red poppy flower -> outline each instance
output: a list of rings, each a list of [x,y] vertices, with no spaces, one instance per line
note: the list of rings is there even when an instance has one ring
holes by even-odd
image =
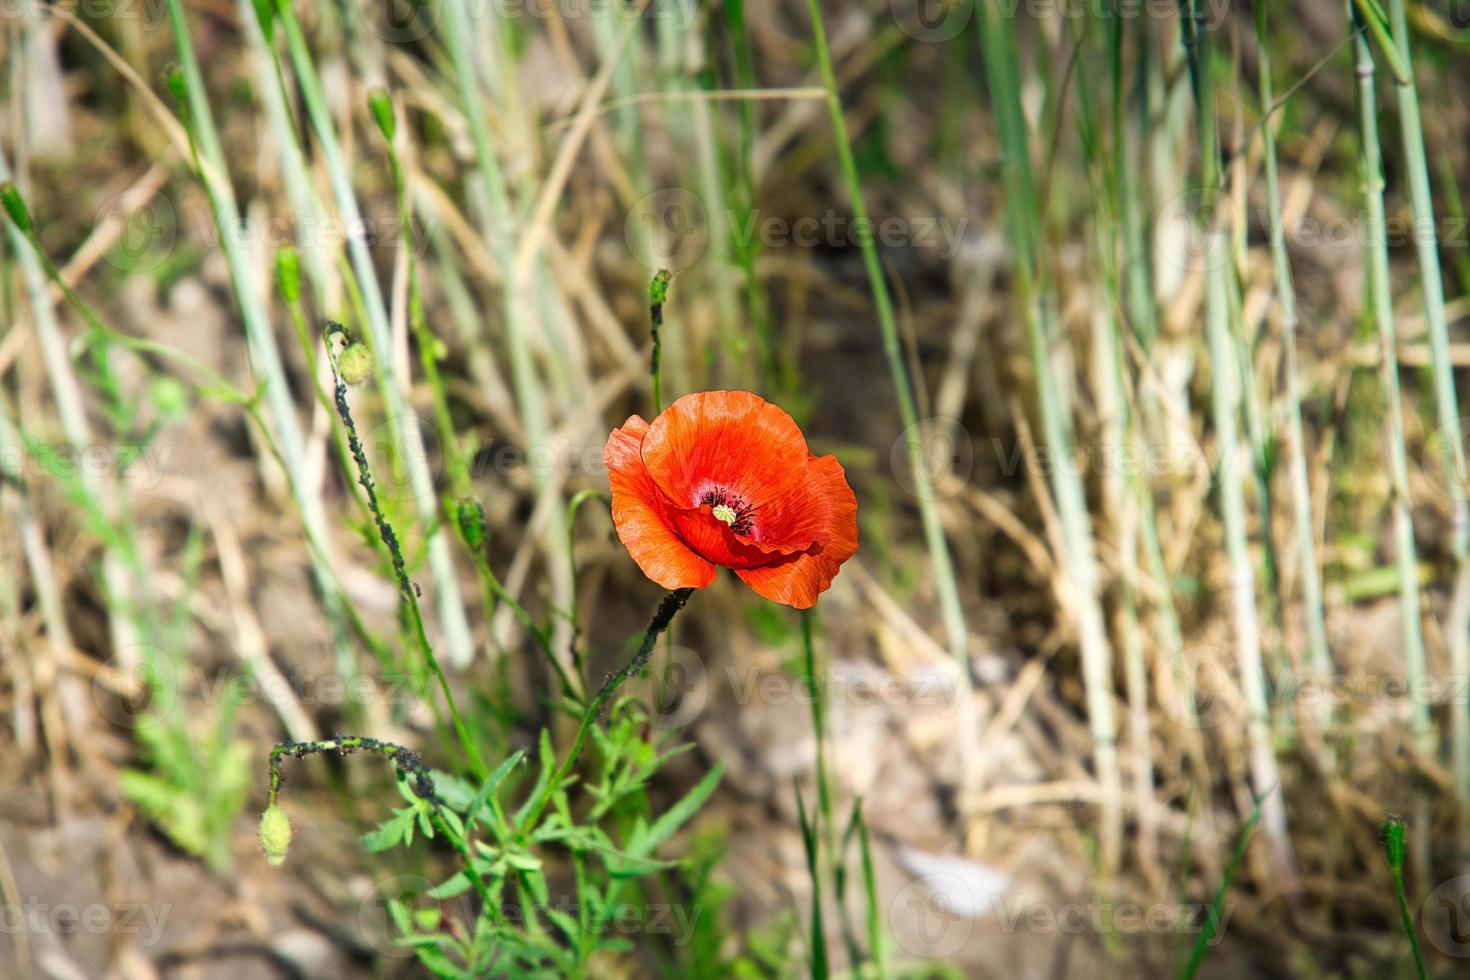
[[[785,411],[746,391],[712,391],[685,395],[649,423],[635,415],[611,433],[603,451],[612,489],[612,513],[617,533],[636,563],[651,580],[668,589],[708,586],[714,579],[717,565],[728,567],[761,596],[799,608],[810,608],[857,548],[856,499],[835,456],[812,456],[798,426]]]

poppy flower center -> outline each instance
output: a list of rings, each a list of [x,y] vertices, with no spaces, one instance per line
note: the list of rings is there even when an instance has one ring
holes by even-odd
[[[742,498],[723,488],[714,487],[705,490],[698,499],[698,504],[709,505],[714,518],[730,527],[733,532],[743,535],[749,535],[753,528],[751,508]]]

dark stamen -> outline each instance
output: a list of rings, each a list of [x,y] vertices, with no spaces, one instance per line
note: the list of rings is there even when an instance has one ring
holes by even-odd
[[[753,524],[750,505],[738,496],[721,487],[714,487],[705,491],[699,499],[699,503],[715,507],[724,506],[733,510],[736,516],[734,521],[729,523],[731,530],[739,535],[749,535],[753,529]]]

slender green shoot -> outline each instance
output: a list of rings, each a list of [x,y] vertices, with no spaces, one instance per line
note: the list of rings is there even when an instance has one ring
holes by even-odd
[[[1381,825],[1386,856],[1403,929],[1409,940],[1417,976],[1421,980],[1428,980],[1428,974],[1426,970],[1412,915],[1406,895],[1403,878],[1405,855],[1405,823],[1401,817],[1391,816]]]
[[[640,673],[648,664],[659,636],[670,626],[674,617],[684,607],[695,590],[691,588],[681,588],[668,593],[660,604],[633,659],[626,665],[609,676],[585,710],[572,744],[564,760],[542,788],[540,793],[529,802],[525,818],[520,821],[520,833],[524,834],[538,822],[541,813],[570,775],[588,733],[608,701],[629,677]]]
[[[664,322],[664,308],[672,276],[668,270],[659,270],[651,280],[649,286],[649,301],[652,347],[650,368],[652,381],[652,392],[655,416],[661,414],[663,409],[661,382],[661,359],[662,349],[661,332]]]
[[[347,255],[362,295],[371,348],[375,353],[390,424],[396,441],[410,461],[426,459],[423,437],[393,363],[387,307],[367,243],[360,230],[366,228],[352,183],[350,171],[305,36],[288,0],[275,0],[274,21],[284,38],[305,111],[315,132],[339,213],[348,228],[359,230],[347,236]],[[437,500],[429,467],[409,464],[408,473],[413,498],[428,544],[428,561],[438,599],[438,611],[450,661],[460,667],[468,664],[473,654],[473,646],[447,537],[440,534]]]
[[[817,814],[808,813],[798,780],[793,780],[797,800],[799,821],[812,888],[809,943],[810,973],[812,980],[827,980],[830,973],[827,954],[825,934],[821,845]]]
[[[883,346],[895,389],[926,542],[929,553],[950,653],[961,665],[964,676],[968,676],[967,632],[957,582],[934,494],[934,486],[911,382],[904,359],[895,314],[881,263],[872,236],[862,236],[860,248],[883,338]],[[815,50],[823,81],[841,169],[857,225],[870,225],[857,166],[847,128],[818,0],[808,0]]]
[[[428,640],[419,603],[419,588],[408,576],[399,539],[384,515],[378,501],[376,487],[347,399],[348,380],[344,376],[343,358],[350,352],[363,351],[356,345],[347,345],[340,354],[331,349],[337,339],[346,340],[345,330],[339,323],[329,323],[324,335],[335,380],[335,407],[347,436],[350,451],[356,464],[359,482],[364,490],[381,539],[391,557],[393,572],[416,640],[426,665],[438,682],[453,723],[460,745],[477,777],[483,779],[486,774],[484,764],[459,712],[445,674]],[[360,374],[355,380],[362,381]]]
[[[1061,459],[1072,449],[1072,426],[1068,412],[1069,388],[1057,369],[1058,354],[1066,349],[1056,325],[1055,296],[1043,289],[1040,230],[1043,217],[1031,165],[1027,122],[1022,105],[1014,14],[978,0],[975,7],[984,64],[1003,152],[1003,177],[1008,199],[1010,235],[1016,254],[1018,304],[1024,318],[1044,442]],[[1071,466],[1051,466],[1049,475],[1064,538],[1064,561],[1072,587],[1095,774],[1104,791],[1100,815],[1101,863],[1110,874],[1121,860],[1123,828],[1121,770],[1118,759],[1113,683],[1113,657],[1099,596],[1099,572],[1086,491],[1079,473]]]
[[[1240,833],[1230,861],[1208,909],[1204,926],[1197,935],[1188,961],[1178,975],[1181,980],[1192,980],[1197,974],[1220,929],[1225,897],[1233,880],[1243,863],[1254,831],[1261,818],[1263,801],[1259,796]],[[1274,794],[1277,790],[1273,787],[1268,793]]]
[[[1375,57],[1360,25],[1355,25],[1354,37],[1366,225],[1368,280],[1374,320],[1378,329],[1381,363],[1381,375],[1388,420],[1388,459],[1392,493],[1391,504],[1398,580],[1402,639],[1407,678],[1411,685],[1422,684],[1428,666],[1423,631],[1417,553],[1410,491],[1405,417],[1400,384],[1395,321],[1389,269],[1384,197],[1385,188],[1375,93]],[[1410,727],[1419,750],[1432,752],[1434,738],[1432,721],[1425,699],[1413,698]],[[1427,813],[1428,802],[1421,789],[1415,800],[1416,817]],[[1421,854],[1416,845],[1416,865],[1427,865],[1427,855]],[[1457,765],[1457,779],[1464,775]],[[1464,644],[1452,644],[1452,649],[1459,649]]]
[[[1297,345],[1298,321],[1290,263],[1286,248],[1280,194],[1275,126],[1268,119],[1262,127],[1267,206],[1276,289],[1282,321],[1288,438],[1290,457],[1288,463],[1308,644],[1308,658],[1314,672],[1325,682],[1332,668],[1326,633],[1322,582],[1315,542],[1315,524],[1307,467],[1307,453],[1302,418]],[[1262,107],[1272,107],[1274,99],[1266,4],[1256,4],[1256,27],[1258,62],[1258,85]],[[1332,722],[1331,699],[1323,698],[1316,719],[1325,730]]]
[[[1457,563],[1470,558],[1470,499],[1467,494],[1465,449],[1459,436],[1461,420],[1450,351],[1437,230],[1417,90],[1415,82],[1404,0],[1388,0],[1388,16],[1394,51],[1403,71],[1395,77],[1401,136],[1413,218],[1413,236],[1420,267],[1420,282],[1429,337],[1437,416],[1454,506],[1451,545]],[[1470,792],[1470,785],[1460,786],[1462,793]]]

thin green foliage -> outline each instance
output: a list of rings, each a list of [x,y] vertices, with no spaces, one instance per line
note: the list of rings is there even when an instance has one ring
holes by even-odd
[[[1386,859],[1390,872],[1403,930],[1409,941],[1417,976],[1421,980],[1429,980],[1423,959],[1412,915],[1406,895],[1403,879],[1405,852],[1405,825],[1403,819],[1395,816],[1383,821],[1382,832]]]
[[[934,497],[933,482],[912,386],[902,352],[892,301],[873,237],[863,235],[859,244],[881,331],[884,350],[898,401],[908,458],[917,492],[918,506],[951,655],[962,665],[968,665],[967,635],[956,577]],[[807,0],[817,60],[827,92],[827,102],[842,174],[856,223],[866,226],[870,223],[840,97],[818,0]]]
[[[666,301],[672,276],[667,270],[659,270],[651,280],[649,286],[649,305],[652,343],[650,369],[655,417],[663,411],[661,380],[662,341],[661,333],[664,323],[664,305]]]
[[[353,419],[347,397],[347,383],[340,371],[342,352],[332,352],[332,345],[339,340],[345,340],[345,329],[335,322],[328,325],[324,335],[335,378],[335,407],[346,433],[349,448],[357,468],[359,481],[364,491],[380,537],[389,554],[400,597],[408,616],[412,632],[427,668],[437,680],[461,747],[468,761],[477,774],[483,777],[485,770],[475,743],[471,738],[456,704],[446,676],[428,640],[420,607],[418,586],[409,579],[399,538],[379,506],[375,483]]]
[[[1239,835],[1236,845],[1221,882],[1214,895],[1206,914],[1204,925],[1196,937],[1188,961],[1177,975],[1181,980],[1193,980],[1201,967],[1207,954],[1214,944],[1222,922],[1221,915],[1226,895],[1245,858],[1253,833],[1262,816],[1262,800],[1259,796]],[[1276,793],[1274,787],[1267,792]]]

